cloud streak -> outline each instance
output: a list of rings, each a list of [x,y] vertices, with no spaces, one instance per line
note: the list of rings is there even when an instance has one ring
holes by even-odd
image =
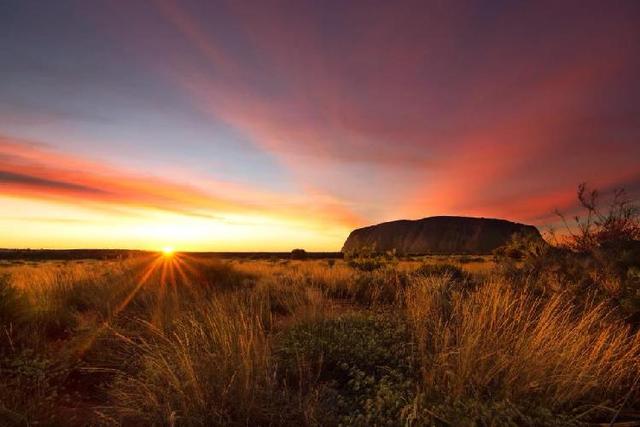
[[[235,225],[234,215],[259,224],[261,215],[289,221],[292,228],[302,224],[321,237],[326,227],[335,230],[393,219],[448,214],[500,217],[542,225],[551,220],[550,211],[574,204],[576,184],[585,181],[602,188],[637,184],[640,149],[640,84],[639,29],[640,9],[636,1],[619,1],[614,5],[588,0],[577,6],[566,2],[493,4],[465,1],[450,3],[417,1],[340,3],[307,1],[203,2],[157,0],[149,7],[131,3],[123,7],[77,6],[81,24],[57,15],[70,29],[60,36],[56,25],[22,29],[12,50],[40,65],[32,82],[20,71],[28,65],[15,64],[6,90],[17,98],[0,109],[7,127],[2,133],[23,138],[0,138],[0,192],[7,195],[121,209],[157,210]],[[70,150],[66,135],[78,139],[83,155]],[[138,153],[134,168],[121,166],[130,151]],[[51,35],[34,44],[29,37],[32,32]],[[11,87],[21,87],[26,94],[23,100]],[[153,106],[162,106],[164,114],[152,114]],[[218,168],[233,171],[224,180]],[[47,77],[42,70],[65,70]]]
[[[0,185],[13,185],[31,187],[35,187],[47,192],[60,190],[83,193],[107,194],[105,191],[89,187],[82,185],[65,182],[50,179],[46,179],[35,176],[5,171],[0,170]]]
[[[21,197],[43,198],[107,209],[118,208],[153,209],[211,220],[222,221],[226,215],[250,216],[254,215],[282,217],[303,222],[309,214],[321,222],[329,224],[354,224],[359,220],[344,207],[335,201],[324,199],[319,195],[311,196],[304,200],[290,200],[280,195],[237,186],[219,185],[222,191],[206,192],[195,186],[179,182],[178,176],[171,180],[163,179],[148,175],[137,174],[126,169],[115,167],[45,149],[43,144],[0,136],[0,194]],[[215,189],[216,182],[207,182],[207,186]],[[250,195],[252,200],[245,199]]]
[[[559,6],[548,12],[534,5],[497,12],[498,27],[489,29],[472,17],[473,5],[467,4],[453,14],[450,8],[430,6],[346,8],[340,18],[318,21],[316,8],[304,2],[285,12],[283,7],[245,8],[236,4],[230,17],[240,30],[238,40],[262,62],[260,78],[249,72],[251,60],[220,42],[201,18],[185,8],[163,8],[166,17],[209,65],[209,69],[183,62],[174,79],[202,110],[246,133],[258,147],[278,156],[300,181],[323,189],[338,198],[348,198],[363,207],[376,198],[371,188],[389,198],[404,198],[381,209],[376,219],[442,213],[508,216],[523,220],[536,219],[573,196],[575,185],[585,179],[604,186],[623,181],[638,168],[633,158],[640,156],[640,130],[628,110],[639,107],[630,95],[620,95],[619,88],[629,83],[634,70],[640,71],[632,43],[640,37],[627,4],[595,21],[588,12],[575,14],[571,8]],[[323,31],[331,25],[354,30],[335,40]],[[351,173],[347,180],[335,180],[331,173],[345,167],[362,173]],[[535,35],[530,32],[544,22],[551,34]],[[309,172],[310,161],[322,169],[322,173]],[[476,37],[464,34],[465,25]],[[586,9],[601,9],[594,2]]]

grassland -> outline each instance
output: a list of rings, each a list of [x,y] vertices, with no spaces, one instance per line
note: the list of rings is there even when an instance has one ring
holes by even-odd
[[[167,257],[146,254],[122,261],[6,262],[0,266],[0,425],[116,426],[303,425],[441,425],[445,426],[580,425],[637,420],[640,409],[640,334],[608,304],[587,298],[577,303],[574,296],[562,291],[544,292],[525,280],[513,281],[488,257],[437,257],[379,260],[363,263],[334,260],[221,260],[184,254]]]

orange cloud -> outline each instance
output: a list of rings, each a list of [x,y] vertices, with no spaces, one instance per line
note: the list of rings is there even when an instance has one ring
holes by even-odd
[[[52,151],[44,145],[0,136],[0,195],[55,200],[102,209],[139,208],[160,210],[178,214],[216,219],[219,214],[250,215],[258,213],[296,221],[346,225],[357,223],[359,219],[342,204],[320,194],[312,194],[292,200],[285,196],[225,183],[220,184],[220,191],[216,192],[216,184],[207,180],[206,184],[214,191],[206,192],[193,185],[179,183],[179,177],[167,179],[108,166],[100,163]]]
[[[552,208],[571,205],[577,183],[586,180],[598,186],[613,186],[622,182],[637,182],[640,131],[637,125],[638,95],[636,79],[640,68],[636,49],[639,32],[632,5],[589,2],[580,8],[564,3],[542,6],[534,2],[506,8],[469,2],[449,3],[409,2],[379,2],[362,7],[354,3],[331,5],[321,2],[228,2],[197,5],[155,0],[156,9],[145,6],[118,7],[98,19],[114,39],[123,42],[125,56],[105,54],[115,64],[113,72],[124,80],[141,73],[153,94],[167,91],[162,99],[186,121],[176,120],[179,125],[203,124],[204,132],[230,128],[244,143],[246,138],[254,145],[245,150],[263,151],[254,164],[238,165],[236,172],[260,165],[261,158],[278,159],[276,165],[287,169],[287,191],[265,191],[261,184],[240,185],[212,180],[179,169],[166,174],[127,170],[77,156],[53,151],[50,146],[0,138],[0,193],[110,209],[152,209],[204,218],[230,213],[240,216],[265,215],[300,224],[321,236],[328,225],[339,229],[391,219],[442,214],[493,216],[544,224]],[[109,125],[144,135],[139,123],[116,114]],[[14,130],[31,123],[12,116]],[[94,100],[81,97],[79,104],[91,105]],[[108,89],[123,87],[117,82],[110,82]],[[102,132],[98,125],[87,132]]]

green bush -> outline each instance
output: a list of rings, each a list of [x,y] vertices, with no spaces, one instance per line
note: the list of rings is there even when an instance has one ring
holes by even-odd
[[[640,271],[640,243],[630,238],[613,241],[600,241],[598,236],[610,236],[610,234],[594,229],[590,231],[585,230],[578,236],[570,236],[568,241],[551,245],[539,240],[516,235],[504,246],[494,252],[498,272],[515,286],[532,285],[542,293],[563,292],[572,296],[577,303],[585,303],[593,299],[610,304],[622,316],[633,323],[640,323],[640,281],[638,271]]]
[[[323,385],[320,404],[323,415],[323,425],[401,425],[416,390],[416,375],[418,371],[414,363],[411,342],[405,324],[389,316],[351,315],[335,319],[309,322],[297,325],[288,330],[279,342],[278,356],[292,384],[301,384],[308,380],[309,375],[298,379],[299,372],[309,372],[300,369],[300,364],[314,365],[311,371],[316,373],[317,381]]]
[[[370,272],[382,269],[396,267],[398,263],[398,259],[395,250],[389,251],[382,253],[377,252],[373,246],[369,247],[366,246],[358,250],[345,253],[345,259],[350,267],[360,271]]]

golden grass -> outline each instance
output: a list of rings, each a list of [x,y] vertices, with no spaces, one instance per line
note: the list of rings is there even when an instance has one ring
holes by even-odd
[[[219,425],[240,419],[262,419],[260,412],[264,410],[265,398],[260,395],[273,388],[274,376],[270,345],[263,319],[265,315],[259,301],[250,302],[234,295],[213,300],[199,307],[197,312],[187,314],[176,321],[171,333],[166,333],[149,323],[145,324],[151,336],[136,341],[124,337],[135,349],[140,359],[138,369],[134,377],[124,373],[118,377],[111,392],[115,410],[121,421],[131,420],[153,424],[170,425],[178,421],[182,424],[200,424],[209,420],[213,424]]]
[[[176,260],[137,260],[122,262],[47,263],[1,267],[12,275],[12,287],[29,302],[26,318],[1,326],[2,336],[11,338],[11,346],[0,346],[6,357],[17,359],[26,348],[71,370],[88,368],[109,373],[101,385],[108,393],[98,393],[89,408],[79,403],[64,404],[91,416],[94,422],[113,425],[299,425],[323,419],[315,388],[288,384],[276,348],[279,337],[294,325],[322,322],[345,311],[384,313],[409,326],[415,362],[415,395],[428,414],[443,413],[442,417],[413,415],[413,423],[426,424],[447,418],[448,412],[441,407],[451,401],[513,402],[520,408],[543,408],[551,414],[587,413],[593,408],[618,408],[628,395],[627,407],[639,407],[640,393],[631,389],[640,372],[640,335],[601,305],[592,304],[578,309],[562,292],[543,298],[530,289],[515,289],[503,279],[485,274],[493,264],[488,261],[457,263],[467,271],[475,271],[477,283],[472,287],[440,275],[426,277],[415,273],[422,261],[405,261],[394,267],[370,272],[357,271],[341,261],[222,261],[184,258]],[[30,377],[11,371],[0,380],[0,415],[10,413],[27,422],[41,422],[63,403],[45,406],[34,403]],[[311,372],[302,361],[299,372]],[[452,260],[431,258],[429,264]]]
[[[139,360],[135,375],[125,372],[118,376],[110,393],[114,406],[103,414],[117,423],[125,422],[166,425],[284,424],[298,408],[291,406],[287,399],[287,392],[279,386],[277,366],[273,356],[272,337],[277,330],[285,326],[284,319],[309,319],[321,315],[323,304],[317,293],[303,285],[296,273],[268,274],[269,268],[258,263],[252,273],[261,273],[260,280],[250,288],[216,295],[193,304],[173,321],[171,328],[161,329],[148,322],[144,322],[146,334],[128,337],[119,334],[120,340],[132,347]]]
[[[436,388],[454,398],[465,397],[533,401],[551,410],[558,410],[569,405],[584,403],[592,405],[618,405],[640,373],[640,335],[630,332],[629,326],[614,318],[603,305],[591,305],[578,312],[562,293],[544,299],[534,296],[530,290],[516,290],[504,283],[493,281],[470,293],[449,290],[448,278],[429,278],[416,281],[406,292],[406,312],[418,345],[424,389],[428,390]]]

